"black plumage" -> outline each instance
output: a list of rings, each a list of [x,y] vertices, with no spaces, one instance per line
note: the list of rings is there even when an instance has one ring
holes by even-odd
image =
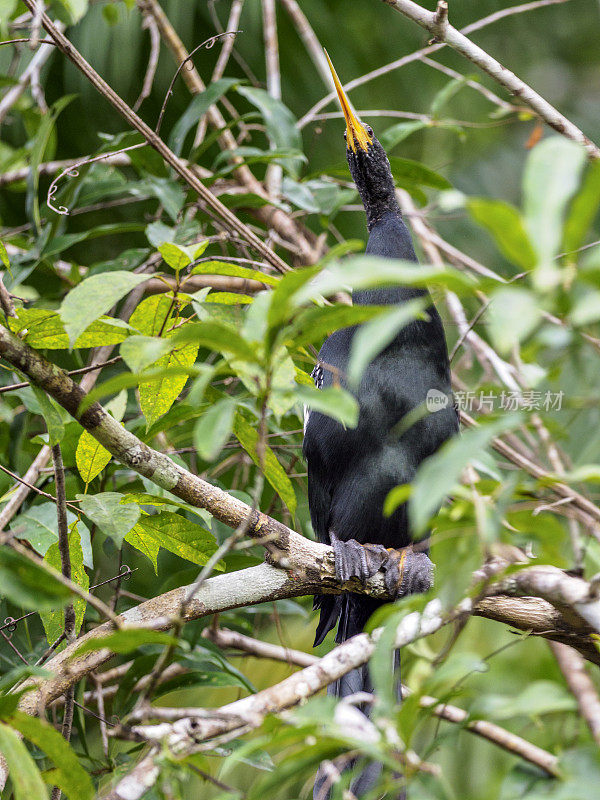
[[[322,413],[311,411],[305,426],[304,453],[308,467],[308,491],[312,526],[320,541],[336,545],[336,561],[345,560],[344,547],[349,550],[348,563],[360,559],[360,548],[348,541],[381,545],[386,548],[403,548],[413,541],[406,505],[401,505],[391,517],[383,516],[383,503],[389,491],[397,485],[411,483],[420,464],[458,430],[458,416],[451,401],[450,368],[442,321],[433,305],[428,306],[425,319],[413,319],[366,368],[356,394],[360,408],[358,427],[349,429]],[[347,160],[366,212],[369,237],[366,252],[380,257],[417,261],[412,241],[399,209],[388,157],[370,127],[362,125],[353,114],[337,80],[338,93],[347,121]],[[371,614],[382,602],[362,595],[348,593],[340,596],[324,595],[315,598],[315,605],[321,612],[315,643],[319,644],[339,619],[336,641],[341,642],[361,631]],[[357,326],[336,331],[322,344],[314,374],[318,387],[324,388],[344,379]],[[409,287],[393,287],[353,292],[354,304],[398,305],[427,294],[426,290]],[[354,670],[330,688],[330,693],[341,696],[370,689],[367,669]],[[427,394],[432,388],[449,396],[447,408],[420,416],[413,424],[402,429],[402,420],[417,407],[426,407]],[[420,588],[418,575],[412,590]]]

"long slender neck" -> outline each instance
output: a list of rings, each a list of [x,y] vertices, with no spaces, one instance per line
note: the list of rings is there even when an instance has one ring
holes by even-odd
[[[400,259],[417,262],[411,236],[398,210],[385,212],[382,217],[376,221],[371,230],[366,250],[366,254],[374,255],[385,258]],[[387,304],[398,304],[423,295],[425,290],[410,287],[396,286],[365,290],[358,290],[353,293],[353,303],[362,305]]]

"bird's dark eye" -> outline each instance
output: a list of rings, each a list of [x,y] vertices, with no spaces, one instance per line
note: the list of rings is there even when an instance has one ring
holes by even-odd
[[[369,136],[373,136],[373,130],[370,126],[366,126],[366,131]]]

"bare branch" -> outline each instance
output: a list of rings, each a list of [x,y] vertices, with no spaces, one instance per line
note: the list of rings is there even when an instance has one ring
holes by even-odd
[[[419,701],[422,708],[432,708],[432,713],[437,717],[453,723],[463,725],[469,731],[477,735],[539,767],[551,775],[558,775],[557,764],[558,760],[555,756],[539,747],[495,724],[484,720],[469,720],[469,713],[459,707],[439,702],[435,697],[422,696]],[[319,657],[304,652],[260,641],[234,631],[210,626],[204,630],[203,635],[222,648],[239,650],[257,657],[271,659],[301,667],[305,667],[318,663]],[[411,693],[408,687],[402,686],[403,697]],[[553,643],[552,646],[562,647]]]
[[[585,669],[585,662],[579,653],[566,645],[556,642],[550,642],[550,647],[555,657],[567,684],[570,690],[576,699],[581,715],[585,721],[596,743],[600,747],[600,700],[595,686]]]
[[[392,71],[403,67],[425,56],[430,55],[445,47],[445,43],[438,43],[420,49],[358,77],[342,86],[347,93],[353,89]],[[460,32],[466,35],[482,29],[506,17],[531,11],[557,4],[561,4],[571,0],[534,0],[534,2],[529,2],[511,7],[491,14],[465,26]],[[313,120],[318,113],[332,101],[336,100],[336,92],[330,92],[313,106],[297,123],[300,130]]]
[[[462,33],[447,22],[447,2],[440,0],[436,12],[430,12],[411,0],[382,0],[390,7],[414,21],[433,35],[434,41],[446,43],[489,75],[512,94],[520,99],[539,115],[539,117],[560,134],[584,146],[590,158],[596,159],[600,158],[600,149],[576,126],[529,86],[480,47],[472,42]]]

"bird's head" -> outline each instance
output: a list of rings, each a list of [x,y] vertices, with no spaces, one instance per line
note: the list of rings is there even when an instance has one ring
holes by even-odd
[[[386,153],[369,125],[363,124],[356,115],[347,97],[327,52],[325,51],[338,97],[346,122],[346,131],[344,135],[346,142],[346,155],[350,171],[366,210],[369,229],[387,211],[399,212],[390,165]]]

